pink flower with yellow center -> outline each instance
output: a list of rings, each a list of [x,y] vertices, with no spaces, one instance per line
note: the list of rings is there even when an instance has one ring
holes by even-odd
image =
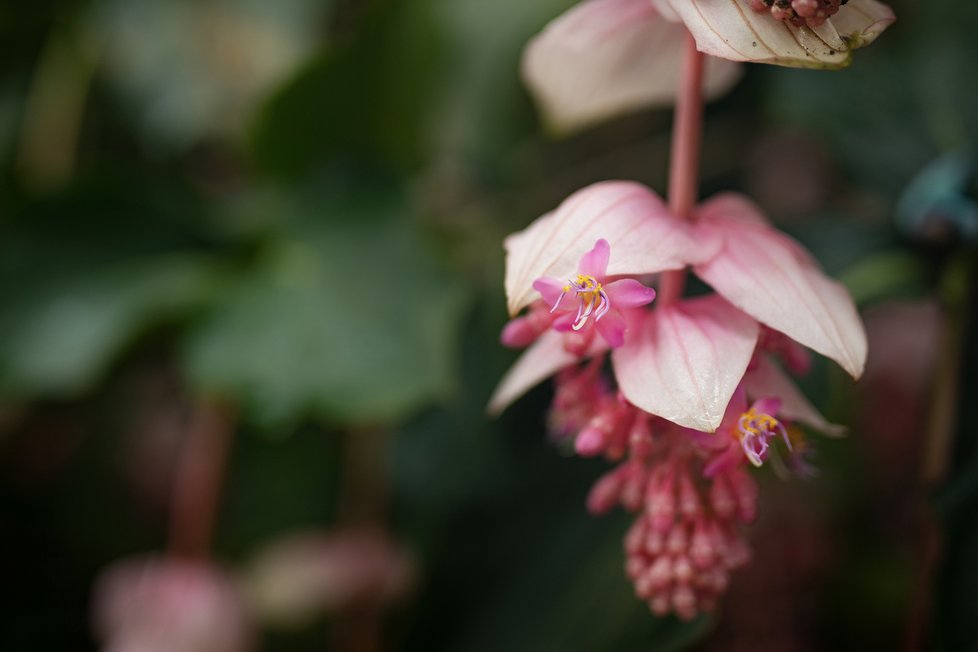
[[[560,332],[585,332],[593,326],[611,348],[623,345],[626,325],[620,310],[639,307],[651,303],[655,297],[655,290],[645,286],[635,279],[625,279],[609,281],[606,274],[611,253],[610,246],[606,240],[600,238],[593,248],[581,257],[577,273],[565,282],[552,277],[540,277],[533,282],[532,286],[540,295],[554,317],[553,328]]]

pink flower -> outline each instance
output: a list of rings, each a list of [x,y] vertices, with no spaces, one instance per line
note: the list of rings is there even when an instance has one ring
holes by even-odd
[[[107,651],[178,652],[245,652],[254,648],[253,631],[245,605],[233,580],[220,570],[204,562],[147,556],[119,561],[104,570],[96,582],[93,593],[93,626]]]
[[[612,352],[612,366],[619,391],[629,403],[649,413],[694,430],[712,432],[718,429],[730,400],[755,356],[762,328],[773,330],[836,361],[856,379],[861,374],[866,354],[865,333],[850,296],[842,286],[825,276],[811,256],[796,242],[769,226],[757,207],[740,195],[722,194],[701,205],[692,224],[671,216],[656,195],[637,183],[609,182],[592,185],[571,196],[559,208],[507,239],[506,287],[511,313],[534,301],[533,281],[541,276],[571,277],[572,254],[604,234],[616,254],[608,262],[607,274],[615,277],[640,276],[688,266],[718,293],[644,310],[628,310],[624,342]],[[580,359],[561,346],[560,338],[546,333],[534,343],[503,380],[490,402],[490,411],[497,412],[536,383]],[[602,347],[593,345],[583,354],[594,355]]]
[[[596,242],[593,248],[581,257],[576,274],[566,281],[550,277],[540,277],[533,282],[533,288],[540,293],[544,306],[549,306],[551,325],[541,318],[539,308],[526,317],[513,320],[502,333],[503,344],[519,346],[529,337],[534,340],[533,330],[537,328],[541,331],[550,325],[559,332],[583,334],[584,338],[571,340],[569,350],[587,351],[595,329],[610,347],[619,347],[624,343],[625,321],[620,310],[643,306],[653,301],[656,291],[633,279],[623,279],[609,282],[606,274],[610,256],[610,246],[605,239]]]

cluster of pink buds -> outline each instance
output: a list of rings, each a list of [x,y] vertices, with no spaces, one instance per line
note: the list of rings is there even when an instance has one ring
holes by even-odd
[[[819,27],[839,11],[840,7],[847,4],[849,0],[747,0],[752,9],[758,12],[769,12],[775,19],[788,22],[795,26]]]
[[[757,510],[758,487],[744,467],[742,450],[743,420],[763,421],[775,429],[784,429],[777,420],[753,407],[712,435],[691,431],[639,410],[608,390],[593,363],[562,372],[557,378],[551,424],[559,424],[561,435],[574,437],[574,449],[582,456],[601,455],[621,463],[595,483],[588,497],[588,510],[594,514],[604,513],[618,505],[639,515],[625,538],[626,572],[639,598],[648,603],[650,610],[659,616],[672,612],[687,621],[703,611],[711,611],[728,586],[730,573],[750,560],[750,550],[740,528],[754,520]],[[568,402],[569,397],[598,399],[581,405]],[[590,382],[590,392],[583,389]]]

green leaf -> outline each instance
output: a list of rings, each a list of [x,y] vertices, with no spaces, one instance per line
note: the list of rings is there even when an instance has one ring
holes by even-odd
[[[69,272],[62,277],[28,291],[25,287],[7,303],[0,319],[0,393],[16,395],[45,394],[76,394],[84,391],[101,377],[111,363],[141,330],[157,321],[175,318],[202,300],[208,290],[214,271],[212,263],[206,258],[188,255],[139,260],[96,270],[82,270],[77,276]]]
[[[267,246],[250,269],[233,282],[201,324],[190,335],[185,357],[191,377],[205,390],[229,393],[244,402],[252,418],[262,425],[277,426],[310,416],[341,423],[360,422],[382,423],[397,420],[426,402],[446,394],[453,386],[456,324],[463,304],[460,289],[432,259],[412,222],[405,198],[398,190],[363,189],[325,194],[286,195],[282,201],[287,233]]]
[[[194,2],[159,2],[155,0],[98,0],[88,15],[88,37],[101,47],[104,76],[125,103],[139,134],[150,145],[163,151],[181,151],[208,135],[236,136],[265,96],[310,55],[319,37],[318,29],[333,3],[316,0],[282,0],[272,3],[249,0],[210,0]]]
[[[94,178],[76,184],[59,195],[29,203],[1,225],[0,269],[0,395],[26,397],[38,394],[75,395],[89,389],[137,335],[161,321],[178,320],[206,299],[218,274],[217,264],[208,250],[198,203],[179,186],[143,181],[121,173],[117,179]]]
[[[286,175],[303,172],[339,156],[355,156],[411,169],[424,160],[424,133],[432,118],[432,91],[437,69],[444,63],[440,53],[440,37],[429,15],[428,2],[420,0],[413,2],[387,2],[365,12],[358,30],[349,42],[327,47],[265,104],[252,131],[252,148],[257,159],[267,170]]]

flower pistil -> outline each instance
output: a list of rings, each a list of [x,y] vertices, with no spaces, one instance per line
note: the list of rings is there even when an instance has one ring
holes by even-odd
[[[562,291],[556,302],[551,309],[551,313],[556,311],[565,295],[571,292],[575,293],[579,300],[578,312],[572,327],[576,332],[585,326],[589,318],[593,313],[595,322],[599,320],[611,309],[610,299],[600,283],[591,275],[578,274],[575,279],[569,280],[567,285],[562,286]]]
[[[739,440],[746,457],[755,466],[760,467],[767,458],[770,441],[780,435],[790,451],[792,447],[786,429],[780,421],[773,416],[761,410],[755,404],[739,417],[735,431],[735,435]]]

